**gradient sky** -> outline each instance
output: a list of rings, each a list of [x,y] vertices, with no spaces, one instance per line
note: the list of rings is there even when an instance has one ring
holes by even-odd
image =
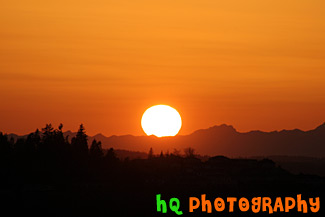
[[[188,134],[195,130],[225,123],[233,125],[239,132],[257,129],[266,131],[297,128],[310,130],[325,121],[325,0],[244,0],[127,0],[91,0],[23,1],[11,0],[1,2],[0,11],[0,131],[22,134],[30,132],[51,122],[56,126],[62,121],[65,129],[76,131],[80,123],[84,123],[89,135],[100,132],[106,135],[121,134],[144,135],[140,125],[141,116],[145,109],[155,104],[168,104],[177,109],[183,118],[183,127],[179,134]]]

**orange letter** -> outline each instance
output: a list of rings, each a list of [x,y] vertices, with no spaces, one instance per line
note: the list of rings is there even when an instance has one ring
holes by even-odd
[[[252,210],[254,213],[258,213],[260,211],[261,205],[261,197],[254,197],[252,200]]]
[[[303,213],[307,213],[307,203],[306,201],[301,199],[301,194],[298,194],[297,197],[297,204],[298,210],[300,213],[303,209]]]
[[[315,198],[315,200],[316,200],[314,204],[313,199],[314,198],[310,198],[309,201],[309,202],[311,206],[310,208],[313,213],[314,211],[314,213],[319,211],[320,207],[319,197]]]
[[[214,202],[214,206],[216,210],[216,211],[220,212],[224,210],[225,208],[225,203],[223,199],[221,198],[216,198]]]
[[[275,203],[273,210],[275,212],[277,212],[278,207],[279,208],[281,213],[282,212],[284,211],[282,200],[280,197],[277,197]]]
[[[206,209],[208,213],[211,213],[212,212],[212,208],[210,200],[206,200],[206,195],[205,194],[201,195],[201,196],[202,212],[206,212]],[[206,208],[207,206],[207,210]]]
[[[234,208],[234,202],[238,201],[236,200],[238,199],[233,197],[229,197],[228,196],[227,201],[229,204],[229,212],[233,212]]]
[[[244,212],[248,211],[249,207],[249,201],[245,198],[244,197],[240,199],[239,202],[239,207],[242,212]]]
[[[262,203],[262,209],[263,211],[267,211],[266,208],[267,206],[269,210],[269,214],[272,214],[273,212],[273,210],[271,204],[271,198],[267,197],[263,197],[262,201],[263,205]]]
[[[295,199],[291,197],[286,197],[285,200],[285,212],[289,212],[289,210],[294,208],[295,206]],[[293,204],[289,205],[289,201],[293,202],[291,203]]]
[[[193,212],[193,210],[198,208],[200,205],[200,200],[198,198],[194,197],[190,197],[189,200],[189,212]],[[196,201],[196,203],[194,207],[193,202]]]

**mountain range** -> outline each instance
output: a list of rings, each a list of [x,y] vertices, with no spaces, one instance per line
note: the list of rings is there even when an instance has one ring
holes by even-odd
[[[131,135],[113,136],[107,137],[101,134],[93,136],[89,136],[89,144],[94,140],[101,141],[104,149],[110,148],[141,152],[148,152],[151,146],[156,154],[167,151],[172,152],[176,149],[181,150],[190,147],[195,149],[196,153],[209,156],[222,155],[233,157],[267,156],[274,155],[300,156],[319,157],[325,157],[325,123],[324,123],[312,130],[304,131],[298,129],[267,132],[257,131],[252,131],[243,133],[236,130],[233,126],[224,124],[218,126],[214,126],[207,129],[198,130],[188,135],[178,135],[174,137],[166,137],[158,138],[154,136],[135,136]],[[71,139],[77,133],[69,131],[65,131],[64,135]],[[15,134],[8,134],[15,139],[22,137]]]

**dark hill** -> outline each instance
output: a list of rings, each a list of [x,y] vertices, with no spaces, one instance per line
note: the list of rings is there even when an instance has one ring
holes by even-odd
[[[196,151],[202,155],[223,155],[232,157],[243,156],[260,156],[277,155],[300,156],[321,157],[325,157],[325,123],[315,129],[307,131],[303,131],[295,129],[269,132],[255,131],[244,133],[238,132],[232,126],[226,125],[222,125],[196,131],[190,135],[182,136],[160,138],[143,136],[122,136],[100,137],[105,148],[111,147],[135,151],[143,151],[147,152],[151,146],[158,154],[161,150],[166,151],[173,151],[174,148],[182,150],[187,147],[193,147]]]

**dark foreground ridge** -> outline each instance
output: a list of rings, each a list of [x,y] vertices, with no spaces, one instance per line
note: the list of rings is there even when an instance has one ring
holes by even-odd
[[[176,153],[172,154],[164,153],[158,156],[149,153],[148,159],[120,160],[115,156],[114,150],[110,149],[104,154],[100,142],[94,140],[88,149],[87,136],[82,125],[75,137],[68,139],[63,136],[62,126],[54,130],[51,125],[47,125],[41,132],[37,131],[29,135],[26,139],[10,140],[7,135],[0,134],[0,167],[1,171],[0,184],[0,207],[3,213],[9,212],[11,216],[116,216],[178,216],[170,211],[165,214],[157,213],[156,206],[156,195],[161,194],[163,199],[169,200],[172,196],[179,198],[183,216],[207,216],[222,215],[219,213],[206,214],[199,209],[193,213],[188,214],[189,197],[199,197],[203,194],[213,201],[216,197],[244,197],[248,198],[259,197],[270,197],[274,201],[276,197],[295,197],[300,193],[304,199],[320,197],[321,205],[320,212],[307,214],[299,213],[295,209],[288,213],[277,212],[271,215],[278,216],[322,216],[322,201],[324,192],[324,178],[318,176],[294,175],[276,165],[273,161],[266,159],[257,160],[249,159],[232,159],[222,156],[211,157],[206,161],[202,161],[196,158],[192,151],[188,150],[187,155],[183,158]],[[234,213],[223,212],[222,216],[270,216],[264,212],[256,214],[250,212],[243,213],[235,209]]]

